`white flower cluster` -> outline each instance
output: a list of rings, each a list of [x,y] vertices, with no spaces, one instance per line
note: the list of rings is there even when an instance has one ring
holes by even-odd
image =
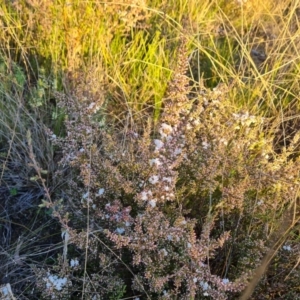
[[[155,150],[156,152],[160,150],[162,147],[163,149],[164,144],[161,140],[157,139],[154,139]]]
[[[143,191],[141,194],[141,200],[146,201],[149,199],[150,198],[147,198],[152,196],[152,191],[150,190],[148,191]]]
[[[259,200],[257,203],[258,206],[260,206],[264,204],[264,201],[263,200]]]
[[[71,259],[70,262],[70,266],[71,268],[75,268],[75,267],[79,266],[79,262],[77,258],[73,259]]]
[[[120,227],[116,229],[115,232],[120,235],[122,235],[125,231],[125,229],[121,227]]]
[[[149,204],[153,209],[156,205],[157,200],[156,199],[152,199],[149,201]]]
[[[101,196],[105,193],[105,189],[104,188],[100,188],[97,194],[97,196]]]
[[[153,141],[155,148],[154,152],[156,156],[149,160],[150,167],[156,166],[157,170],[157,173],[150,176],[148,180],[149,183],[154,186],[160,184],[162,188],[166,193],[160,196],[160,200],[166,201],[174,200],[175,196],[171,191],[173,182],[172,176],[163,176],[161,171],[166,172],[162,168],[168,168],[172,175],[171,167],[166,165],[170,157],[165,157],[165,151],[164,147],[172,142],[172,139],[176,138],[175,134],[177,129],[176,126],[172,126],[165,123],[161,123],[159,131],[160,135],[160,139],[154,139]],[[157,204],[158,198],[155,198],[155,191],[148,190],[144,190],[139,194],[139,199],[143,201],[147,201],[149,207],[155,208]],[[183,148],[185,144],[185,136],[181,134],[180,138],[180,142],[171,154],[171,159],[175,159],[179,155],[182,153]]]
[[[155,207],[156,205],[157,200],[152,197],[152,191],[150,190],[146,191],[142,191],[141,196],[141,200],[145,201],[149,201],[148,202],[151,207]]]
[[[99,103],[92,102],[87,108],[88,111],[92,113],[95,113],[100,110],[101,106],[101,104]]]
[[[292,249],[290,245],[285,245],[281,248],[283,248],[283,250],[288,251],[292,251]]]
[[[13,294],[10,283],[5,284],[7,285],[0,286],[0,299],[3,300],[12,300],[16,299]]]
[[[159,176],[157,175],[153,175],[149,178],[149,182],[154,185],[155,184],[159,182]]]
[[[46,282],[46,288],[49,289],[53,289],[53,288],[57,290],[57,291],[61,291],[63,287],[67,284],[67,278],[61,278],[56,275],[53,275],[48,272],[47,275],[49,275],[45,278],[42,279]]]
[[[206,149],[210,148],[210,144],[205,141],[203,141],[202,144],[203,149],[208,150]]]
[[[172,134],[174,129],[169,125],[165,123],[162,123],[160,128],[159,131],[160,134],[162,138],[167,140],[168,141],[172,139],[171,133]]]
[[[258,123],[259,119],[255,116],[251,115],[249,115],[249,112],[245,112],[247,113],[242,114],[244,113],[233,114],[234,119],[240,122],[241,125],[245,126],[249,126],[253,124]],[[235,128],[238,129],[239,129],[239,127]]]
[[[159,251],[164,255],[162,256],[167,256],[168,255],[168,251],[164,248]]]
[[[160,158],[153,158],[155,159],[151,159],[149,162],[151,167],[152,166],[154,165],[157,166],[157,167],[163,164],[162,163],[159,159]]]
[[[206,282],[200,281],[200,287],[201,285],[203,292],[204,290],[203,296],[209,296],[209,295],[206,291],[211,288],[209,284]]]
[[[83,194],[82,199],[88,199],[89,197],[89,192],[87,192]]]
[[[90,206],[94,209],[96,209],[96,205],[92,203],[94,202],[93,201],[91,197],[90,198],[90,194],[91,193],[87,192],[82,195],[81,203],[88,203],[92,205]],[[105,189],[103,188],[101,188],[97,191],[99,192],[94,195],[97,197],[102,197],[104,195],[105,191]]]

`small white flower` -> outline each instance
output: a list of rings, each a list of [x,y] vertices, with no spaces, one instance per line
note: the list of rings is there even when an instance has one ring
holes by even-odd
[[[162,180],[168,182],[168,183],[172,183],[172,178],[170,177],[163,177]]]
[[[202,146],[205,150],[209,148],[210,146],[207,142],[203,141],[202,144]]]
[[[263,200],[259,200],[257,203],[258,206],[260,206],[264,204],[264,201]]]
[[[169,135],[171,132],[172,134],[173,129],[172,126],[169,125],[165,123],[162,123],[159,131],[162,136],[165,137]]]
[[[87,193],[83,194],[82,198],[85,199],[89,197],[89,192],[85,192]]]
[[[287,251],[292,251],[292,249],[290,245],[285,245],[284,244],[283,249]]]
[[[146,191],[142,191],[141,196],[141,200],[145,201],[148,200],[148,193]]]
[[[94,105],[95,107],[95,102],[93,102],[86,108],[89,110],[93,109]]]
[[[173,240],[173,239],[172,235],[168,235],[167,238],[169,241]]]
[[[174,199],[175,196],[174,193],[170,193],[167,195],[168,199],[168,200],[173,199]]]
[[[55,134],[52,134],[51,137],[54,141],[57,137]]]
[[[154,143],[156,147],[155,150],[157,151],[161,149],[164,145],[164,144],[161,140],[155,139],[154,138]]]
[[[159,159],[160,158],[154,158],[156,159],[151,159],[150,162],[150,166],[154,165],[158,166],[162,165],[162,164]]]
[[[187,243],[187,247],[190,248],[192,247],[190,243]]]
[[[100,110],[101,106],[100,105],[96,105],[95,110],[94,108],[94,113],[95,113]]]
[[[12,298],[9,296],[10,292],[9,290],[10,288],[10,284],[5,285],[7,286],[3,286],[0,288],[0,292],[4,295],[2,296],[8,296],[2,299],[6,299],[8,300]],[[9,285],[9,289],[8,287]]]
[[[123,228],[118,228],[114,231],[116,231],[116,233],[120,234],[120,235],[124,233],[125,231],[125,229]]]
[[[141,200],[146,201],[149,199],[147,198],[152,196],[152,192],[150,190],[148,191],[142,191],[141,194]]]
[[[73,259],[71,259],[70,262],[70,267],[73,267],[71,268],[78,266],[79,264],[79,262],[77,258]]]
[[[156,199],[153,199],[149,201],[149,204],[153,209],[156,205]]]
[[[104,188],[100,188],[97,195],[100,196],[101,196],[105,193],[105,189]]]
[[[226,139],[222,138],[220,139],[220,143],[223,143],[226,147],[228,144],[228,143]]]
[[[240,118],[240,114],[237,114],[233,113],[232,115],[236,121],[237,120]]]
[[[155,175],[154,175],[149,178],[149,182],[154,185],[154,184],[158,183],[159,179],[159,176]]]
[[[229,279],[225,278],[223,278],[222,281],[223,284],[228,284],[229,283]]]
[[[210,285],[206,282],[201,281],[200,284],[202,288],[204,291],[208,290],[210,286],[208,286]]]
[[[52,288],[54,288],[59,291],[62,290],[63,286],[66,285],[67,281],[67,278],[59,278],[59,277],[55,275],[51,275],[50,273],[46,273],[48,274],[48,277],[43,280],[46,281],[46,287],[47,289]]]
[[[195,126],[199,125],[200,123],[201,122],[197,119],[196,118],[193,122]]]
[[[193,278],[193,282],[195,283],[199,280],[196,278],[197,277]]]
[[[163,254],[165,256],[169,255],[168,254],[167,250],[163,248],[163,249],[160,250]]]
[[[182,149],[180,148],[176,148],[174,151],[174,155],[178,155],[182,153]]]
[[[206,291],[205,293],[204,291],[203,296],[209,296],[209,295]]]

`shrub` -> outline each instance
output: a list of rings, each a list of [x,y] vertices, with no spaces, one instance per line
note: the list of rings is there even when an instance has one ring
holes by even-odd
[[[60,202],[54,215],[60,216],[69,243],[81,252],[83,279],[81,290],[83,294],[99,291],[94,281],[99,265],[99,258],[106,253],[118,260],[112,274],[126,278],[128,290],[132,279],[132,292],[139,293],[149,298],[173,299],[177,297],[186,299],[209,296],[215,299],[224,299],[244,288],[251,273],[268,249],[267,237],[276,230],[280,218],[292,205],[297,193],[295,189],[299,167],[299,159],[289,159],[298,143],[298,134],[282,153],[274,153],[273,148],[274,135],[265,133],[268,123],[267,119],[231,108],[226,99],[226,88],[218,88],[211,92],[200,86],[197,97],[191,98],[187,68],[185,42],[182,42],[179,58],[164,103],[164,110],[158,125],[145,124],[144,128],[138,132],[128,129],[124,138],[109,128],[100,128],[94,117],[97,112],[93,103],[83,103],[78,101],[75,94],[64,98],[61,104],[73,119],[66,122],[67,137],[53,141],[63,149],[62,165],[68,165],[76,171],[68,182],[68,197]],[[67,269],[61,268],[60,276],[65,276]],[[45,206],[54,207],[53,203],[45,201]],[[66,251],[62,266],[67,264]],[[86,223],[86,230],[81,228]]]

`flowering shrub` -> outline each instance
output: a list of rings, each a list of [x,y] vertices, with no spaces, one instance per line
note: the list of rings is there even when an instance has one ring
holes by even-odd
[[[230,294],[241,291],[247,285],[247,280],[268,248],[264,241],[275,230],[276,222],[297,196],[296,190],[299,161],[289,159],[298,141],[298,135],[283,152],[278,154],[273,151],[273,136],[264,134],[264,130],[268,125],[268,120],[245,112],[239,112],[227,106],[226,89],[217,88],[211,92],[202,88],[196,98],[191,98],[187,69],[185,42],[181,45],[178,62],[164,102],[164,109],[159,122],[155,127],[148,124],[142,132],[131,131],[124,140],[110,128],[101,129],[94,116],[102,112],[92,110],[93,104],[76,99],[76,94],[63,98],[60,104],[72,118],[66,121],[67,136],[62,139],[56,138],[52,141],[62,148],[61,166],[69,165],[74,171],[68,182],[69,189],[62,205],[57,207],[56,216],[65,216],[60,219],[71,220],[62,224],[69,237],[64,253],[65,257],[61,262],[64,272],[54,278],[61,280],[75,266],[83,280],[79,289],[86,297],[106,287],[106,295],[120,290],[126,281],[128,290],[131,284],[132,292],[149,298],[172,299],[178,297],[182,299],[209,296],[213,299],[227,299]],[[66,265],[68,245],[74,245],[80,255],[82,263],[72,256],[70,265]],[[48,279],[46,284],[53,289],[53,280]],[[110,261],[108,270],[104,270],[105,262]],[[247,232],[247,240],[243,232]],[[53,132],[48,135],[53,138]]]

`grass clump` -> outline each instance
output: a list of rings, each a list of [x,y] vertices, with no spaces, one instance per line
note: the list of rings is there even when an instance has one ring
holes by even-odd
[[[21,299],[124,299],[129,297],[144,299],[275,299],[295,299],[298,295],[299,194],[298,69],[298,1],[266,1],[262,6],[256,1],[204,1],[200,10],[198,1],[105,1],[17,1],[0,3],[0,21],[4,29],[0,35],[2,54],[0,62],[1,116],[0,132],[1,156],[1,253],[0,294],[10,291]]]

